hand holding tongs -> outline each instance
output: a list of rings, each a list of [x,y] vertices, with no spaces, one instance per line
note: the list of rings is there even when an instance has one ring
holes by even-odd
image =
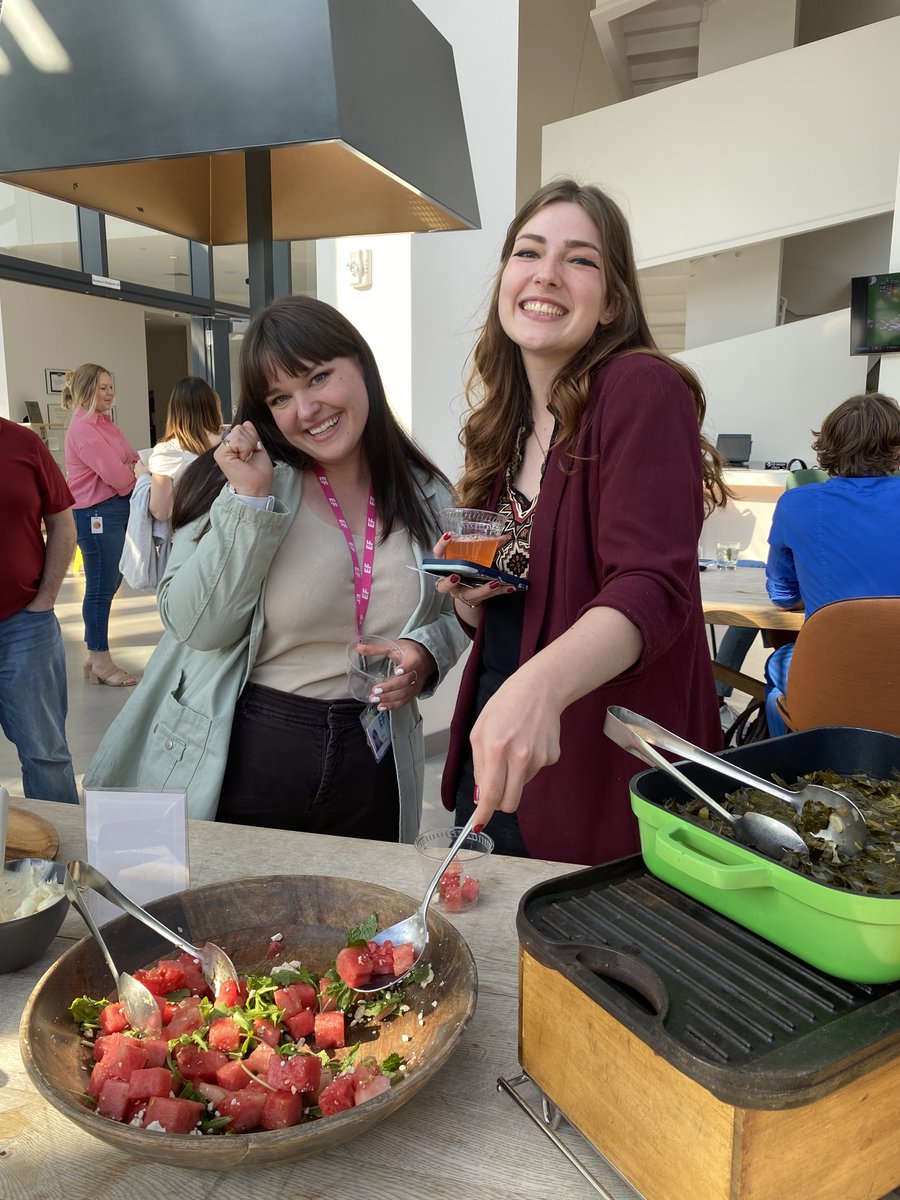
[[[220,947],[209,941],[201,948],[196,947],[174,932],[120,891],[118,887],[97,869],[82,860],[74,860],[68,863],[68,870],[75,884],[88,887],[144,924],[163,938],[188,953],[199,961],[202,972],[216,995],[225,982],[237,982],[238,976],[235,967],[228,955]]]

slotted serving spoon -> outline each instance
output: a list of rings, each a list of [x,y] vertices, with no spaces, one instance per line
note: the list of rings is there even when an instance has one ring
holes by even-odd
[[[661,769],[671,776],[687,791],[719,815],[731,828],[736,839],[777,861],[781,859],[785,850],[795,851],[799,856],[808,857],[809,851],[801,836],[788,825],[764,814],[752,811],[739,816],[732,813],[717,802],[661,755],[657,753],[643,736],[643,718],[638,718],[639,726],[632,719],[637,715],[619,706],[610,706],[604,724],[604,732],[616,743],[649,765]]]
[[[157,1000],[145,985],[126,972],[119,972],[85,900],[82,896],[70,871],[66,869],[63,884],[66,895],[82,917],[102,952],[117,986],[118,998],[122,1004],[124,1014],[133,1029],[150,1037],[159,1037],[162,1027],[162,1014]]]
[[[364,994],[376,993],[394,986],[418,964],[424,954],[429,938],[426,916],[429,903],[445,870],[471,832],[475,822],[475,811],[462,828],[426,889],[422,901],[413,915],[392,925],[374,936],[372,940],[380,945],[390,940],[393,944],[412,943],[416,956],[408,970],[400,975],[376,976],[379,982],[363,987],[354,987],[354,991]]]
[[[811,832],[812,836],[835,844],[843,857],[850,858],[859,854],[866,843],[868,832],[864,816],[854,802],[841,792],[819,785],[808,784],[795,791],[787,789],[761,778],[725,759],[707,752],[646,718],[624,708],[612,706],[609,710],[616,718],[652,744],[775,797],[792,806],[800,814],[807,801],[822,804],[830,810],[829,822],[825,827]]]
[[[198,948],[171,930],[133,901],[96,868],[81,860],[74,860],[68,863],[68,869],[76,883],[89,887],[155,932],[160,936],[197,959],[203,974],[217,996],[221,986],[227,982],[238,982],[237,972],[229,956],[219,946],[207,941],[202,948]]]

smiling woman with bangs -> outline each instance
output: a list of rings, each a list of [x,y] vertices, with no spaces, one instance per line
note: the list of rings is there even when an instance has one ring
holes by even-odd
[[[186,788],[190,815],[255,825],[387,840],[413,841],[418,831],[423,789],[423,738],[417,700],[432,693],[466,644],[449,597],[441,596],[417,569],[438,533],[436,513],[450,502],[446,479],[402,429],[390,409],[371,350],[354,326],[329,305],[304,296],[278,299],[252,319],[239,356],[241,399],[233,428],[184,472],[174,488],[174,546],[158,596],[165,634],[150,661],[139,692],[113,723],[86,777],[86,786]],[[393,673],[363,700],[354,697],[348,677],[347,646],[385,637],[399,646]]]

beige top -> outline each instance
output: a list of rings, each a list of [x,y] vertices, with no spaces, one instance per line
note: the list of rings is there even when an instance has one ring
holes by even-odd
[[[356,636],[356,613],[353,571],[349,548],[336,521],[318,516],[307,503],[301,503],[289,530],[275,555],[267,577],[264,603],[265,627],[250,681],[279,690],[316,699],[348,699],[347,670],[347,646]],[[420,601],[420,582],[417,573],[406,568],[416,563],[409,533],[404,529],[392,533],[384,543],[376,541],[373,569],[373,585],[364,627],[365,634],[397,638]],[[353,535],[361,565],[363,554],[363,535]]]

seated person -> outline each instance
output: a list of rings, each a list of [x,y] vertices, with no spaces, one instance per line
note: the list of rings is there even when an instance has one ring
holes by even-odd
[[[813,445],[821,467],[829,473],[829,480],[786,491],[777,502],[769,538],[770,548],[766,571],[768,596],[779,608],[804,610],[806,618],[823,605],[844,599],[900,594],[900,477],[894,474],[900,467],[900,407],[895,400],[876,392],[849,398],[827,415]],[[794,644],[776,649],[766,664],[767,697],[766,712],[772,737],[788,731],[776,707],[777,697],[785,691]]]

